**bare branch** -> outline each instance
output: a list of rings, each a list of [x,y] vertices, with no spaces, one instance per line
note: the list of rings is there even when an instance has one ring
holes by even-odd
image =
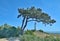
[[[17,18],[21,17],[21,15],[18,15]]]
[[[28,22],[33,21],[41,22],[39,21],[41,20],[28,20]]]

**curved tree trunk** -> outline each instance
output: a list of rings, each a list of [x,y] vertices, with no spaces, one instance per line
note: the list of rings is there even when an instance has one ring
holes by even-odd
[[[28,20],[28,18],[26,18],[26,20],[25,24],[23,28],[23,30],[26,28]]]
[[[24,17],[22,23],[20,34],[23,35],[24,29],[26,28],[28,20],[28,17]],[[24,25],[24,23],[25,23],[25,24]]]
[[[21,30],[20,29],[20,34],[23,35],[23,28],[25,20],[25,16],[22,21]]]
[[[25,16],[22,21],[21,30],[23,28],[25,20]]]

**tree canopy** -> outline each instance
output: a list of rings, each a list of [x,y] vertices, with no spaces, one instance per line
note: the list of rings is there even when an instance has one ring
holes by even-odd
[[[33,5],[31,8],[25,8],[27,9],[22,8],[18,8],[18,10],[19,14],[17,18],[21,17],[22,15],[23,19],[21,28],[24,30],[27,24],[27,22],[34,21],[38,22],[42,22],[44,24],[50,24],[51,25],[55,23],[56,21],[55,20],[50,17],[52,16],[50,16],[46,13],[42,11],[43,10],[39,8],[35,8]],[[25,26],[24,23],[24,21],[25,22]],[[24,25],[24,28],[23,26]]]

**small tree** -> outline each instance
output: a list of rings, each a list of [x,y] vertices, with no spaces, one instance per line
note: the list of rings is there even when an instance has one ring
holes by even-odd
[[[43,12],[42,13],[42,9],[33,7],[25,9],[23,8],[24,9],[18,8],[18,10],[19,14],[17,18],[21,17],[22,15],[23,20],[22,21],[21,30],[21,34],[23,34],[23,32],[26,27],[28,22],[32,21],[41,22],[46,25],[46,24],[50,24],[51,25],[56,22],[53,18],[52,20],[51,17],[47,14]]]

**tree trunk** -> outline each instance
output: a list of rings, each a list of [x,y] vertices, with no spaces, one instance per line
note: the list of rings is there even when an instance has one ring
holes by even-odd
[[[20,35],[23,35],[23,28],[25,20],[25,16],[22,21],[22,27],[21,25]]]
[[[26,28],[28,20],[28,18],[26,18],[26,20],[25,24],[23,28],[23,32],[25,28]]]
[[[34,29],[36,32],[36,21],[34,25]]]
[[[22,29],[24,24],[25,18],[25,16],[22,21],[22,24],[21,29]]]
[[[22,22],[21,31],[20,29],[20,33],[22,36],[25,28],[26,28],[28,20],[28,17],[24,17]],[[26,18],[26,22],[25,20]],[[25,26],[24,24],[25,22]]]

